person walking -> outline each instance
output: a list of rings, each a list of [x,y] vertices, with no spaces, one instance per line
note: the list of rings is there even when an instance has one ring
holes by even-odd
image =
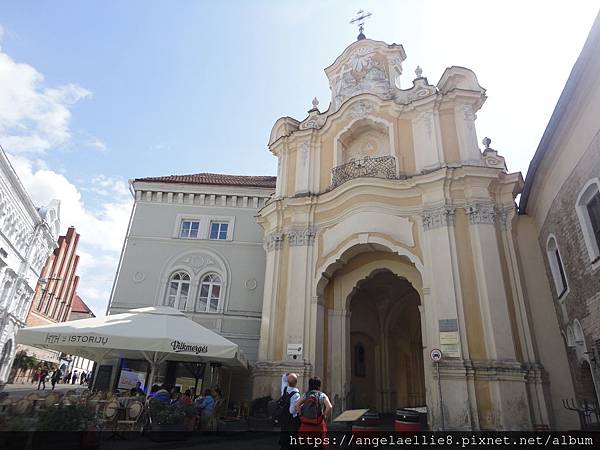
[[[332,409],[332,405],[327,395],[321,391],[321,379],[316,376],[309,379],[309,390],[295,403],[295,408],[300,417],[300,424],[298,436],[303,437],[321,438],[321,442],[325,441],[324,439],[327,435],[327,426],[326,419],[331,417]],[[325,450],[329,447],[322,443],[321,448]]]
[[[75,370],[72,375],[71,380],[71,384],[75,384],[76,381],[78,377],[78,372]]]
[[[52,390],[56,389],[55,388],[55,385],[59,382],[62,377],[62,373],[59,367],[54,372],[51,378]]]
[[[283,417],[280,417],[281,431],[279,443],[282,449],[290,449],[295,447],[294,442],[298,435],[298,430],[300,426],[300,421],[298,413],[295,407],[296,404],[300,398],[300,394],[297,387],[298,377],[296,373],[287,373],[282,378],[281,389],[282,395],[286,400],[286,409],[283,414]]]
[[[71,379],[71,372],[66,372],[65,376],[63,380],[64,385],[65,384],[69,384],[69,383]]]
[[[39,376],[39,378],[37,390],[40,390],[40,386],[43,386],[43,390],[45,390],[46,386],[45,385],[46,379],[48,375],[49,371],[47,366],[44,366],[41,370]]]

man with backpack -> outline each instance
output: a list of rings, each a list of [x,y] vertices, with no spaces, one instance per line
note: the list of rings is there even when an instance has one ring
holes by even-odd
[[[300,394],[297,387],[298,377],[296,373],[287,373],[282,378],[282,397],[277,401],[275,417],[281,426],[280,444],[282,449],[287,449],[292,448],[292,439],[297,437],[300,422],[297,411],[295,407],[296,403],[300,398]]]
[[[296,410],[300,417],[300,425],[298,435],[304,437],[321,438],[323,443],[327,433],[327,426],[326,421],[327,417],[331,417],[332,409],[332,405],[327,395],[321,391],[321,379],[316,376],[309,379],[309,390],[299,399],[295,405]],[[327,449],[328,445],[322,444],[320,448]]]

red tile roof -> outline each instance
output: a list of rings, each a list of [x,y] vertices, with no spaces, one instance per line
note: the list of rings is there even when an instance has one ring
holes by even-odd
[[[197,173],[199,174],[180,175],[139,178],[134,181],[146,182],[177,183],[192,184],[224,185],[249,187],[270,188],[275,188],[276,180],[276,176],[248,176],[206,173]]]
[[[73,299],[72,301],[71,308],[71,312],[82,313],[91,314],[92,317],[96,317],[95,316],[91,310],[85,303],[81,298],[80,296],[76,294]]]

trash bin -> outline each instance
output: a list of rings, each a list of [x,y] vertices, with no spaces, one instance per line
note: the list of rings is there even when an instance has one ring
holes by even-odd
[[[352,427],[352,431],[353,435],[362,437],[373,436],[381,431],[381,418],[378,412],[373,410],[369,410],[359,419],[353,423]]]
[[[422,430],[420,414],[416,411],[404,409],[397,409],[395,417],[394,430],[397,432],[413,432]]]

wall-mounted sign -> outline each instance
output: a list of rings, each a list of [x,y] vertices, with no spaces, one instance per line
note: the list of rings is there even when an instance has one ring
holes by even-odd
[[[432,349],[430,353],[430,357],[433,362],[437,362],[441,360],[442,358],[442,351],[439,349],[436,348]]]
[[[458,327],[457,319],[441,319],[439,322],[440,342],[441,350],[446,358],[460,358],[460,349]]]
[[[287,347],[287,355],[294,356],[301,356],[303,348],[302,344],[288,344]]]

